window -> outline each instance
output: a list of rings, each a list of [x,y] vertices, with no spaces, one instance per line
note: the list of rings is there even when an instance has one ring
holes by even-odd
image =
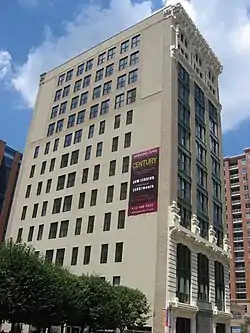
[[[73,76],[73,69],[72,69],[68,71],[66,75],[66,82],[71,80]]]
[[[44,201],[42,205],[41,216],[43,216],[41,217],[46,216],[48,204],[48,201]]]
[[[96,153],[96,157],[100,157],[102,155],[103,143],[104,142],[101,142],[97,143]]]
[[[88,99],[88,91],[85,92],[81,94],[80,105],[83,105],[87,103]]]
[[[74,187],[75,183],[76,176],[76,172],[73,172],[68,174],[67,183],[67,188],[69,188]]]
[[[128,65],[128,57],[125,57],[119,60],[119,71],[126,69]]]
[[[206,135],[205,128],[200,122],[196,121],[196,137],[204,143],[206,142]]]
[[[38,241],[42,240],[43,234],[44,226],[42,223],[40,226],[39,224],[37,236],[37,241]]]
[[[82,192],[82,194],[81,192],[79,196],[78,209],[83,209],[85,204],[85,196],[86,198],[85,192]]]
[[[62,96],[63,98],[68,96],[70,91],[70,85],[64,87]]]
[[[104,83],[103,88],[103,95],[106,95],[110,93],[112,89],[112,81],[107,81],[109,82]]]
[[[112,146],[111,151],[114,152],[118,150],[118,145],[119,139],[118,135],[116,138],[115,136],[112,140]]]
[[[122,262],[123,254],[123,243],[121,242],[117,243],[116,242],[115,255],[115,260],[116,264],[118,262]]]
[[[53,148],[53,152],[57,151],[59,146],[59,138],[58,138],[56,139],[55,139]]]
[[[60,229],[59,234],[59,238],[67,237],[68,231],[69,221],[67,220],[63,221],[61,221]]]
[[[120,200],[126,200],[127,198],[127,190],[128,184],[129,183],[125,182],[121,184],[120,191]]]
[[[104,73],[104,69],[103,68],[99,70],[96,72],[95,82],[96,80],[96,82],[102,80],[103,78]]]
[[[59,105],[55,106],[54,106],[51,111],[51,115],[50,118],[52,119],[56,117],[58,113],[59,107]]]
[[[138,36],[133,37],[131,43],[131,47],[132,49],[138,47],[140,44],[140,35],[136,35]]]
[[[56,129],[56,133],[57,133],[63,130],[64,120],[65,119],[60,119],[62,120],[57,121]]]
[[[91,193],[90,206],[95,206],[97,201],[97,193],[98,193],[97,189],[95,189],[91,191]]]
[[[112,285],[115,286],[119,286],[121,283],[121,277],[119,276],[113,276]]]
[[[38,207],[38,203],[36,203],[36,205],[35,203],[33,207],[32,218],[36,218],[37,217]]]
[[[180,213],[179,214],[181,219],[180,224],[186,228],[189,229],[191,228],[191,212],[189,204],[186,208],[186,206],[179,203],[178,204],[178,208],[180,209]]]
[[[53,222],[50,224],[49,237],[47,238],[51,239],[55,239],[57,235],[58,222]]]
[[[188,247],[182,244],[177,244],[176,270],[176,296],[181,303],[189,303],[190,299],[190,291],[191,271],[191,256],[190,251]]]
[[[180,170],[185,173],[185,174],[190,175],[191,171],[191,161],[190,157],[179,148],[178,151],[178,166],[179,170]]]
[[[93,94],[92,98],[93,100],[99,98],[101,94],[101,85],[98,86],[93,89]]]
[[[132,123],[133,119],[133,110],[129,110],[131,111],[127,111],[126,120],[126,125],[128,125]]]
[[[30,197],[31,189],[31,185],[29,185],[31,184],[27,185],[25,196],[25,198],[29,198]]]
[[[86,112],[87,111],[83,110],[79,112],[78,112],[76,124],[80,124],[84,122],[85,118],[85,114]]]
[[[74,109],[78,107],[79,96],[75,96],[77,97],[72,98],[71,103],[71,107],[69,108]]]
[[[71,260],[71,266],[73,266],[77,265],[78,253],[78,247],[73,247],[72,251]]]
[[[61,115],[65,113],[66,113],[67,105],[67,101],[66,101],[62,103],[61,102],[59,113],[59,115]]]
[[[35,194],[40,195],[42,190],[42,185],[43,183],[42,182],[38,182],[37,191],[37,193]]]
[[[51,262],[51,264],[53,260],[54,250],[46,250],[45,257],[45,261],[47,262]]]
[[[72,200],[73,196],[71,195],[67,195],[69,196],[65,196],[64,199],[63,208],[63,212],[66,212],[71,210],[72,202]]]
[[[100,171],[100,164],[96,165],[94,167],[93,177],[93,181],[95,181],[99,179]]]
[[[120,210],[118,213],[118,221],[117,228],[120,229],[124,229],[125,227],[125,210]]]
[[[110,203],[113,202],[114,190],[114,185],[111,185],[107,187],[106,203]]]
[[[108,244],[102,244],[101,247],[101,251],[100,262],[101,264],[106,263],[107,263],[108,257]]]
[[[88,221],[87,229],[87,233],[93,233],[94,229],[94,224],[95,216],[93,215],[91,216],[89,216]]]
[[[82,138],[82,129],[81,129],[77,131],[76,131],[74,135],[74,144],[80,143]]]
[[[178,197],[189,203],[191,199],[191,183],[184,178],[182,178],[179,174],[178,179]]]
[[[104,120],[100,122],[99,127],[99,135],[103,134],[105,131],[105,120]]]
[[[117,89],[121,89],[121,88],[125,87],[126,83],[126,74],[122,75],[117,78]]]
[[[196,144],[196,152],[197,160],[204,164],[206,164],[206,151],[204,147],[200,144],[197,141]],[[186,141],[186,143],[189,147],[190,143],[190,137],[188,133],[188,141]],[[187,140],[187,137],[186,138]]]
[[[58,86],[63,84],[64,83],[65,75],[66,74],[61,74],[63,75],[60,75],[58,79],[58,84],[57,82]]]
[[[79,150],[76,150],[72,152],[70,161],[70,165],[74,165],[78,163],[79,154]]]
[[[72,133],[65,135],[64,146],[65,147],[67,147],[71,145],[72,139]]]
[[[84,254],[83,265],[88,265],[90,263],[91,251],[91,246],[85,246]]]
[[[220,262],[216,261],[214,263],[214,272],[215,282],[215,304],[217,307],[219,311],[224,311],[225,302],[224,301],[225,294],[224,293],[225,288],[224,273],[224,268],[222,264]]]
[[[35,165],[32,165],[31,167],[30,174],[29,178],[33,178],[34,177],[35,169]]]
[[[131,84],[137,82],[138,78],[138,69],[134,70],[130,72],[129,73],[128,80],[128,84]]]
[[[76,115],[77,114],[73,114],[68,117],[68,121],[67,128],[73,127],[75,125]]]
[[[77,71],[76,75],[78,76],[83,74],[84,70],[84,63],[79,65],[78,64]]]
[[[121,115],[116,115],[114,121],[114,129],[116,129],[120,127],[121,121]]]
[[[51,142],[47,142],[45,146],[44,155],[48,154],[49,153],[50,143]]]
[[[105,76],[108,77],[112,75],[114,71],[114,64],[111,64],[106,67]]]
[[[56,254],[55,264],[59,266],[63,266],[64,261],[65,249],[57,249]]]
[[[104,218],[103,231],[110,231],[111,221],[111,213],[109,212],[110,213],[105,213]]]
[[[135,64],[139,63],[139,51],[136,52],[130,55],[130,66],[137,65]]]
[[[27,241],[30,242],[32,241],[34,232],[34,226],[30,226],[29,230],[28,237]]]
[[[124,106],[124,100],[125,96],[123,92],[122,94],[117,95],[115,98],[115,109],[119,108]]]
[[[60,168],[62,168],[67,167],[69,158],[69,153],[62,155]]]
[[[94,60],[95,59],[91,59],[87,61],[86,66],[86,70],[85,68],[86,72],[92,69],[93,68]]]
[[[198,253],[198,264],[197,262],[198,270],[198,299],[203,301],[205,302],[209,302],[209,262],[208,258],[204,255],[200,253]]]
[[[110,101],[109,99],[107,100],[106,100],[101,103],[101,107],[100,114],[101,115],[108,113],[109,109]]]
[[[90,110],[90,114],[89,119],[93,119],[97,117],[98,115],[98,104],[91,106]]]
[[[47,182],[46,187],[46,191],[44,192],[49,193],[50,193],[52,183],[52,179],[48,179]]]
[[[115,56],[116,48],[114,47],[108,50],[107,60],[110,60],[114,58]]]
[[[52,209],[52,214],[56,214],[60,213],[61,208],[62,198],[56,198],[55,200],[54,198],[53,211]]]
[[[127,173],[129,170],[129,156],[125,156],[127,157],[123,157],[122,168],[122,173]]]
[[[92,146],[88,146],[86,147],[85,156],[85,160],[89,160],[91,157],[91,152]]]
[[[48,127],[47,133],[47,137],[52,136],[54,133],[55,127],[55,123],[51,123]]]
[[[197,172],[197,183],[202,187],[205,189],[207,188],[207,173],[198,165],[196,166]]]
[[[58,90],[57,90],[55,94],[54,101],[55,102],[59,100],[60,100],[62,92],[62,89]]]
[[[125,134],[124,143],[124,148],[127,148],[131,146],[131,132],[129,132]]]
[[[106,56],[106,52],[101,53],[98,57],[98,65],[99,65],[105,62]]]
[[[110,160],[109,171],[109,176],[114,176],[115,175],[116,167],[116,160],[112,160],[111,162]]]
[[[129,40],[122,42],[121,45],[120,53],[122,54],[128,51],[129,49]]]
[[[76,92],[80,90],[81,88],[82,83],[82,79],[81,79],[77,81],[76,81],[74,85],[74,92]]]
[[[75,230],[75,235],[79,235],[81,234],[82,222],[82,218],[78,218],[76,219]]]
[[[27,211],[27,206],[23,206],[21,216],[21,220],[25,220]]]
[[[87,75],[89,76],[84,77],[83,84],[83,88],[85,88],[89,86],[91,81],[91,75]]]
[[[23,228],[19,228],[17,236],[16,242],[19,243],[23,240],[22,239]]]
[[[128,91],[127,93],[126,104],[131,104],[135,102],[136,100],[136,88],[133,89]]]
[[[83,169],[82,178],[82,184],[85,183],[87,183],[88,179],[88,176],[89,168],[85,168]]]

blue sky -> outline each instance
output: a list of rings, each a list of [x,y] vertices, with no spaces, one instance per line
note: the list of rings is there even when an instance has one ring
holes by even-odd
[[[26,0],[0,0],[0,110],[1,114],[0,129],[0,138],[16,149],[23,151],[36,93],[39,74],[55,66],[105,38],[144,18],[163,5],[178,2],[173,0]],[[221,94],[223,106],[223,124],[224,156],[241,153],[244,148],[250,146],[250,97],[249,93],[250,81],[250,25],[249,12],[250,0],[189,0],[180,0],[186,9],[213,48],[223,64],[224,70],[221,80]]]

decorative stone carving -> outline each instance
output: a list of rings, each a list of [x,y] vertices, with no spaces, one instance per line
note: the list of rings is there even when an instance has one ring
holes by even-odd
[[[200,233],[199,220],[198,220],[196,215],[194,213],[191,220],[191,230],[194,234],[199,235],[200,235]]]
[[[224,251],[228,253],[228,255],[230,255],[230,251],[231,251],[230,245],[227,235],[224,235],[223,243],[223,247]]]
[[[176,202],[174,200],[172,206],[170,206],[169,223],[173,225],[179,225],[180,223],[181,218],[180,220],[179,210],[180,211],[178,207]]]
[[[216,244],[217,241],[216,234],[212,225],[210,225],[209,230],[209,242],[213,244]]]

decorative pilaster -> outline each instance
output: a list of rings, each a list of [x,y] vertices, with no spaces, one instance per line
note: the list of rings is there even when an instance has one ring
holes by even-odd
[[[191,220],[191,231],[197,235],[200,235],[200,233],[199,220],[198,220],[196,215],[194,213]]]
[[[210,293],[209,298],[211,303],[215,303],[215,275],[214,266],[214,262],[213,260],[209,260],[209,278],[210,276],[209,285],[209,295]]]
[[[198,282],[197,284],[198,279],[197,268],[197,253],[193,251],[191,253],[191,300],[190,304],[196,306],[197,302],[198,286]]]

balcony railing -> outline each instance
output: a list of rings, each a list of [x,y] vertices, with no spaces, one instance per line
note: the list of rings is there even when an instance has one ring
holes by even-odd
[[[220,300],[216,300],[216,302],[215,303],[219,311],[224,311],[225,307],[225,305],[224,301]]]
[[[232,210],[232,211],[233,215],[234,213],[238,213],[241,212],[241,209],[236,209]]]
[[[232,187],[236,187],[240,186],[239,182],[235,183],[231,183],[231,189]]]
[[[238,228],[234,228],[233,231],[234,232],[243,232],[243,231],[242,227]]]
[[[190,303],[190,295],[188,294],[177,291],[176,292],[176,296],[178,299],[180,303]]]
[[[235,165],[230,165],[229,167],[229,171],[230,170],[238,169],[238,164],[233,164]]]
[[[243,237],[235,237],[234,240],[234,242],[239,242],[243,241]]]
[[[237,250],[237,252],[244,251],[244,247],[235,247],[234,249],[235,253]]]
[[[235,192],[231,192],[231,196],[233,196],[240,195],[240,191],[233,191]]]
[[[244,257],[236,257],[235,260],[235,262],[240,262],[244,261]]]
[[[230,179],[234,179],[239,178],[239,174],[235,174],[237,175],[230,175]]]
[[[237,223],[242,222],[242,219],[233,219],[233,223]]]
[[[236,291],[236,293],[246,293],[246,288],[237,288]]]
[[[246,280],[246,278],[244,277],[236,277],[236,283],[241,282],[245,282]]]

